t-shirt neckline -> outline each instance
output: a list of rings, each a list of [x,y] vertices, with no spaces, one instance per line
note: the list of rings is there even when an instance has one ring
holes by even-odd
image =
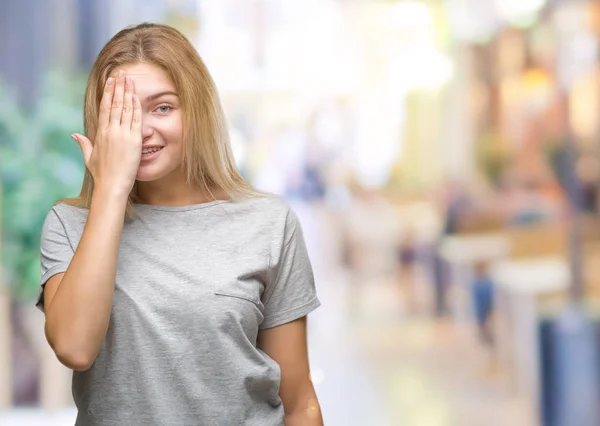
[[[185,211],[202,209],[222,204],[231,202],[230,198],[225,200],[215,200],[203,203],[183,206],[166,206],[145,204],[141,204],[135,203],[134,206],[136,209],[147,210],[155,210],[171,212],[180,212]]]

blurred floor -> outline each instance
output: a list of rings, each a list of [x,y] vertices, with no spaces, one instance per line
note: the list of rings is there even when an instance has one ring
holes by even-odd
[[[313,378],[322,405],[326,426],[483,426],[534,426],[527,418],[526,408],[511,392],[510,383],[494,369],[491,357],[476,341],[474,329],[467,323],[459,325],[434,320],[417,306],[415,313],[408,308],[406,290],[410,287],[405,279],[400,286],[397,278],[383,275],[359,279],[331,261],[329,248],[335,227],[330,225],[331,217],[321,211],[316,213],[302,206],[294,206],[303,224],[308,246],[314,259],[322,307],[311,315],[309,322],[310,354]],[[22,409],[6,413],[0,412],[0,426],[73,425],[75,412],[71,410],[55,413],[47,413],[33,409]],[[421,278],[412,283],[424,290],[428,283]],[[427,291],[416,291],[417,299],[426,297]]]
[[[317,373],[316,388],[322,402],[326,425],[371,426],[496,426],[529,426],[526,408],[511,392],[510,383],[500,374],[495,372],[489,354],[479,346],[474,337],[475,333],[469,325],[458,326],[425,318],[405,318],[398,321],[398,314],[403,308],[395,282],[370,283],[371,288],[355,286],[349,291],[362,293],[357,299],[364,302],[364,306],[351,314],[353,318],[347,322],[340,320],[339,314],[344,314],[343,295],[348,288],[343,282],[335,283],[331,281],[322,291],[323,308],[311,320],[311,365]]]
[[[366,274],[361,278],[345,269],[337,267],[330,257],[329,243],[340,236],[332,235],[332,218],[320,211],[318,221],[308,211],[299,215],[305,227],[312,257],[321,260],[316,271],[323,307],[311,317],[311,365],[318,373],[316,388],[323,406],[326,425],[371,426],[506,426],[535,426],[525,403],[516,396],[507,377],[495,366],[493,353],[478,343],[475,328],[468,322],[457,324],[447,320],[436,320],[429,315],[431,294],[425,273],[417,273],[412,279],[383,273]]]

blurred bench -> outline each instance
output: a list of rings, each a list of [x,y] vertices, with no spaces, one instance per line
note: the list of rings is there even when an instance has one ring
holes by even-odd
[[[506,228],[506,220],[503,215],[496,212],[490,211],[475,210],[475,211],[462,213],[457,222],[457,234],[465,236],[466,235],[482,235],[501,232]]]

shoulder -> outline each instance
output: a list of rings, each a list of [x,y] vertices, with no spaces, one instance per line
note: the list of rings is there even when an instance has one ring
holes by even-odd
[[[67,220],[72,219],[76,219],[87,218],[89,211],[88,209],[72,205],[65,202],[59,202],[53,206],[51,210],[58,216]]]
[[[52,228],[61,227],[66,230],[71,229],[78,229],[85,225],[88,214],[88,209],[73,206],[63,202],[59,202],[53,206],[47,213],[44,224],[44,228]]]
[[[284,211],[289,208],[289,204],[281,196],[270,194],[267,194],[259,196],[246,196],[236,199],[237,204],[251,207],[255,209],[273,211]]]
[[[286,200],[279,196],[273,195],[259,197],[251,197],[236,201],[238,211],[243,212],[243,222],[247,224],[252,224],[252,229],[259,229],[271,235],[278,240],[287,236],[295,234],[297,230],[301,229],[300,222],[292,206]]]
[[[266,195],[264,196],[257,196],[247,197],[237,200],[235,203],[247,213],[267,221],[284,222],[293,212],[289,204],[284,199],[279,196],[273,195]]]

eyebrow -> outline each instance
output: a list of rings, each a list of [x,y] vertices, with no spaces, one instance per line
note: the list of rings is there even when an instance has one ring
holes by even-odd
[[[167,95],[172,95],[178,97],[178,95],[176,92],[170,91],[165,91],[150,95],[144,100],[147,102],[153,101],[154,100]]]

